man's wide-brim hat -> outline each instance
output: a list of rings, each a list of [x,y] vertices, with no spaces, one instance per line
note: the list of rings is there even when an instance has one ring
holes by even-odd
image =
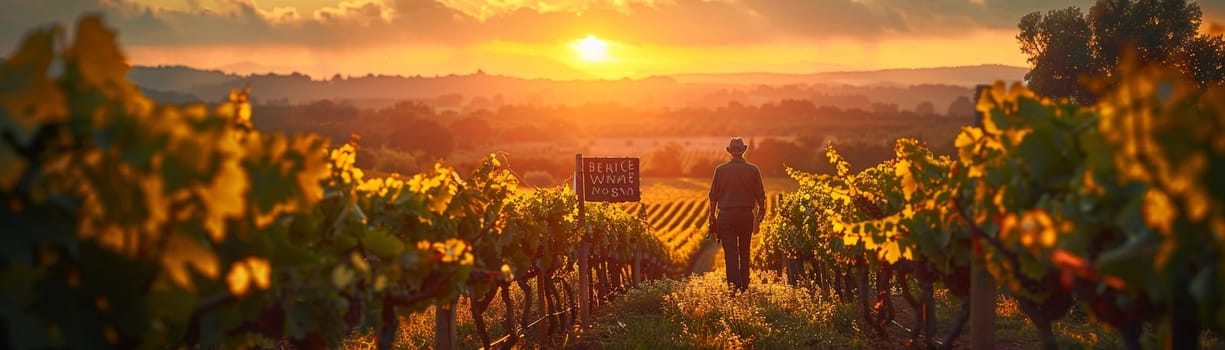
[[[733,137],[730,142],[726,149],[728,153],[737,154],[744,153],[748,147],[740,137]]]

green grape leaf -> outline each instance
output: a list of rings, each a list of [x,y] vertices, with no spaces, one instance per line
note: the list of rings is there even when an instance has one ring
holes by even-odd
[[[1103,274],[1121,279],[1130,288],[1154,290],[1155,285],[1161,281],[1154,280],[1149,272],[1153,270],[1153,262],[1160,250],[1159,242],[1152,239],[1156,237],[1133,236],[1128,238],[1124,243],[1102,252],[1094,263],[1097,270]]]
[[[77,71],[84,83],[91,86],[104,87],[107,94],[113,97],[134,95],[135,87],[127,81],[128,64],[115,41],[115,33],[105,27],[100,17],[96,16],[84,16],[77,24],[74,43],[64,53],[65,60]]]
[[[0,169],[0,191],[8,192],[13,190],[23,175],[27,170],[30,162],[6,145],[0,146],[0,164],[6,165]]]
[[[404,252],[404,242],[382,231],[372,230],[366,232],[366,236],[361,239],[361,244],[370,252],[379,258],[390,259],[399,256],[399,253]]]
[[[3,317],[6,335],[14,348],[25,348],[48,347],[54,346],[52,340],[49,336],[43,319],[37,314],[28,313],[26,309],[40,297],[33,286],[45,277],[45,272],[24,264],[18,263],[9,265],[0,272],[0,294],[6,302],[0,303],[0,317]]]
[[[19,146],[28,146],[32,142],[35,132],[45,124],[63,119],[68,114],[63,105],[65,98],[54,82],[47,75],[55,56],[55,43],[62,30],[56,26],[40,30],[33,31],[25,37],[19,48],[0,64],[0,132],[13,135]]]
[[[168,290],[154,291],[148,295],[148,307],[157,318],[172,322],[181,323],[185,325],[189,320],[195,308],[197,299],[193,294],[183,289],[166,289]]]
[[[1195,273],[1191,280],[1188,291],[1195,299],[1197,304],[1208,308],[1221,307],[1220,297],[1222,292],[1215,280],[1217,277],[1217,270],[1215,266],[1210,265]]]

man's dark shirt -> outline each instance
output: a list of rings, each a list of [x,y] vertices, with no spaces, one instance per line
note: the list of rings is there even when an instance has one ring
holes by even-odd
[[[759,200],[765,200],[764,188],[758,167],[741,159],[734,159],[721,165],[716,169],[710,192],[709,199],[717,203],[719,208],[753,208]]]

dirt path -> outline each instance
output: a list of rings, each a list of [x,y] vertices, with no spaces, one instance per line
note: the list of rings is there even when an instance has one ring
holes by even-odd
[[[704,242],[702,248],[691,263],[688,271],[692,274],[703,274],[714,270],[714,259],[720,248],[718,243],[711,242]]]

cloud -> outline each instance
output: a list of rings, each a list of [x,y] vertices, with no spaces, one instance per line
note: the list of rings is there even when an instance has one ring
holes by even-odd
[[[394,18],[396,11],[379,0],[352,0],[350,1],[343,1],[335,7],[325,7],[314,12],[314,18],[319,21],[323,22],[346,21],[355,21],[359,23],[368,24],[374,21],[381,21],[385,23],[390,23]]]
[[[481,42],[504,41],[552,45],[593,33],[621,42],[637,45],[707,46],[740,46],[776,42],[847,40],[869,42],[899,38],[916,39],[954,37],[977,30],[1013,30],[1023,14],[1075,5],[1087,10],[1095,1],[1031,0],[603,0],[345,0],[312,9],[297,6],[261,6],[254,0],[187,1],[187,6],[168,6],[143,0],[2,0],[6,10],[0,13],[0,47],[11,48],[26,30],[49,21],[70,22],[83,13],[103,13],[109,23],[119,29],[120,39],[125,45],[168,46],[216,45],[302,45],[321,48],[381,45],[402,46],[463,46]],[[1225,18],[1225,1],[1200,1],[1207,18]]]
[[[61,22],[70,20],[84,13],[102,11],[103,7],[97,1],[85,0],[5,0],[4,11],[0,11],[0,44],[4,44],[4,47],[13,47],[18,39],[26,32],[36,27],[44,25],[50,22]]]
[[[543,13],[524,8],[486,18],[481,25],[485,34],[499,40],[542,43],[556,42],[560,39],[582,37],[592,33],[607,37],[617,41],[645,45],[688,45],[699,46],[770,41],[778,32],[763,19],[750,16],[735,4],[715,1],[681,0],[673,4],[656,6],[640,5],[628,5],[624,7],[601,5],[590,6],[581,12],[570,12],[556,11]]]
[[[300,20],[301,16],[296,8],[292,7],[280,6],[282,7],[276,7],[270,10],[260,10],[261,15],[269,22],[278,24],[295,22]]]

